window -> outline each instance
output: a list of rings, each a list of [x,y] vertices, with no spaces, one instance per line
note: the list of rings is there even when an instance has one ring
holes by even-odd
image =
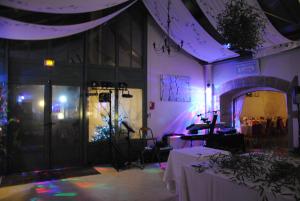
[[[141,6],[136,5],[138,6],[134,6],[112,20],[103,25],[88,32],[88,63],[91,64],[110,66],[126,67],[141,68],[142,66],[142,55],[143,33],[143,23],[144,15],[141,10]]]
[[[131,65],[131,35],[130,18],[128,15],[124,14],[123,13],[123,17],[120,19],[118,21],[116,26],[118,35],[118,41],[119,61],[119,66],[123,66],[130,67]]]
[[[111,95],[112,115],[113,132],[119,128],[122,128],[119,131],[125,130],[121,126],[121,122],[125,121],[134,129],[135,133],[130,137],[135,138],[139,138],[139,130],[142,126],[142,89],[129,89],[130,94],[134,96],[131,98],[126,98],[122,97],[122,91],[119,91],[118,98],[117,100],[115,99],[116,95],[114,89]],[[99,102],[98,96],[88,96],[88,107],[87,114],[89,123],[89,142],[107,140],[109,136],[109,102]],[[108,90],[96,90],[99,93],[108,93]],[[88,91],[92,93],[96,91],[94,90],[89,89]],[[114,112],[116,108],[118,108],[118,112]],[[121,134],[125,132],[119,132],[118,134]]]

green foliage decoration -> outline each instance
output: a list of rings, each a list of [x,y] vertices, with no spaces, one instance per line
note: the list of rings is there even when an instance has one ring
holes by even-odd
[[[232,181],[240,185],[246,186],[259,192],[262,201],[269,201],[271,196],[275,197],[279,195],[288,197],[296,201],[300,201],[300,163],[299,159],[285,156],[285,157],[272,154],[260,153],[249,153],[251,154],[237,155],[233,155],[217,154],[210,156],[208,161],[194,166],[200,174],[201,173],[210,169],[217,174],[225,175]]]
[[[230,44],[231,49],[235,50],[244,51],[249,51],[253,52],[263,44],[263,40],[262,36],[264,32],[265,28],[265,21],[254,8],[247,4],[245,0],[231,0],[226,3],[225,10],[217,16],[217,29],[224,39],[226,44]]]

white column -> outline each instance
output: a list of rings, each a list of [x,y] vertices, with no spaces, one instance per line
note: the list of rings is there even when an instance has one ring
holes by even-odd
[[[212,69],[212,64],[206,64],[208,65],[204,65],[205,81],[205,112],[212,112],[213,110],[213,86]]]

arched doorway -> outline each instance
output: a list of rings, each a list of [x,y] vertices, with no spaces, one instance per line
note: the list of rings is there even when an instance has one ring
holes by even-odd
[[[244,134],[245,140],[245,147],[247,151],[251,151],[259,149],[285,152],[288,150],[288,122],[287,101],[286,94],[280,91],[273,89],[260,89],[255,88],[244,91],[233,99],[233,125],[239,132]]]
[[[275,77],[261,76],[248,76],[250,77],[245,77],[229,81],[223,84],[217,89],[215,89],[214,95],[219,102],[220,106],[219,105],[220,113],[220,120],[227,123],[228,126],[233,126],[233,100],[241,94],[246,92],[260,89],[261,90],[266,90],[279,91],[286,94],[286,98],[288,115],[288,148],[293,148],[293,111],[292,92],[293,88],[298,84],[298,78],[296,77],[290,82]]]

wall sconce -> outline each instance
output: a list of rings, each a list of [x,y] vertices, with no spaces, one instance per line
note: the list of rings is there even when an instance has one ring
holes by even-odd
[[[45,60],[44,58],[44,66],[50,68],[54,67],[55,65],[55,60],[50,58],[46,58]]]

